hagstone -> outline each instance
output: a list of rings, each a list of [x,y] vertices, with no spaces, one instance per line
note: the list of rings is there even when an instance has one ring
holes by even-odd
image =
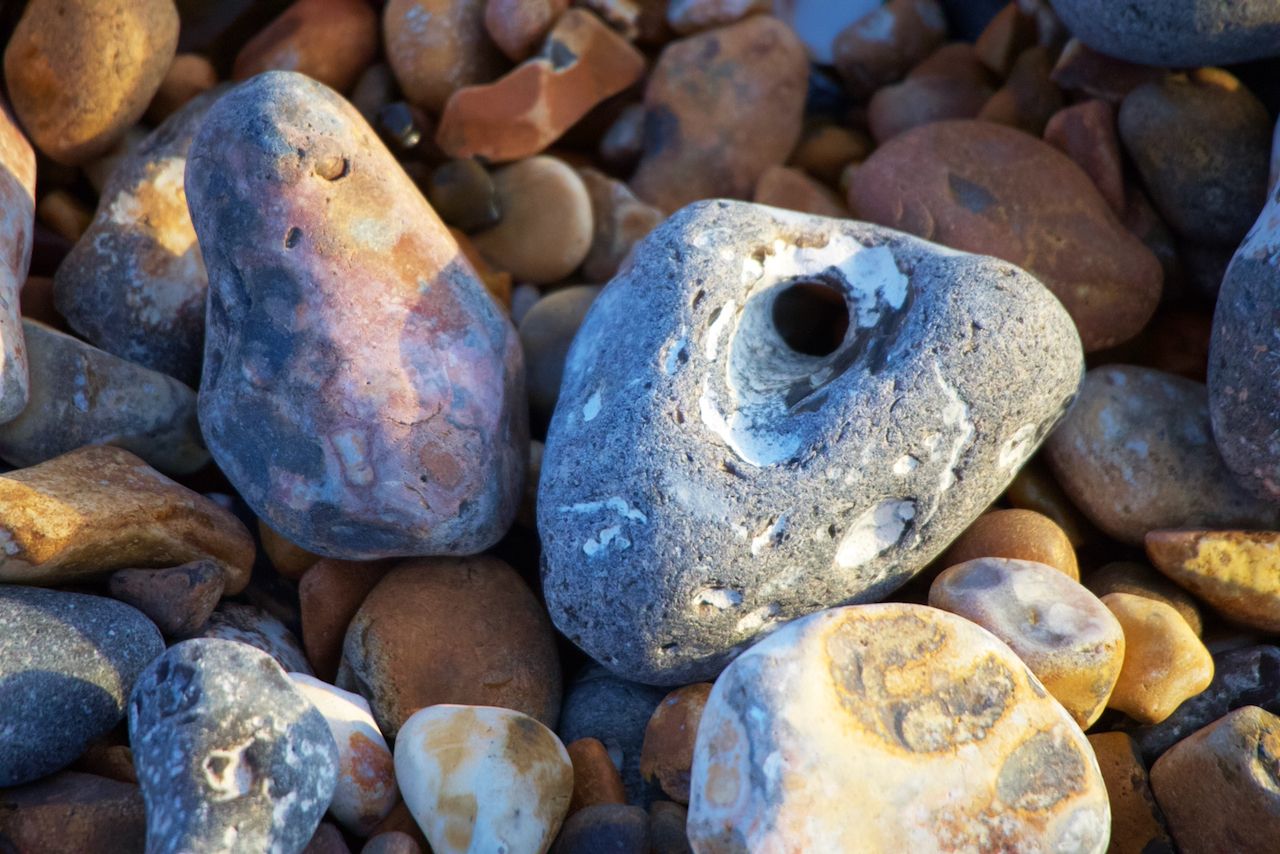
[[[950,251],[888,229],[729,201],[694,203],[668,220],[637,247],[633,264],[598,296],[573,342],[543,458],[538,503],[545,595],[554,622],[570,639],[621,676],[646,683],[680,685],[713,677],[741,648],[777,624],[833,604],[881,599],[935,557],[1000,493],[1070,403],[1082,372],[1080,340],[1063,306],[1031,276],[1002,261]],[[808,350],[814,342],[776,324],[780,298],[808,300],[803,284],[825,290],[850,318],[848,330],[826,355],[808,355],[787,344],[786,333]],[[839,311],[819,299],[800,315],[823,318]]]

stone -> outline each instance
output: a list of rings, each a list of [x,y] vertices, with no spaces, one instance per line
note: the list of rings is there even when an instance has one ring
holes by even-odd
[[[22,324],[31,383],[27,405],[17,417],[0,425],[0,457],[18,467],[37,465],[87,445],[105,443],[127,449],[158,470],[171,475],[191,474],[207,464],[210,456],[204,448],[196,415],[196,392],[174,378],[113,355],[38,322],[24,319]]]
[[[951,545],[939,561],[940,566],[947,567],[980,558],[1003,558],[1034,562],[1052,567],[1073,581],[1079,581],[1080,575],[1075,551],[1067,534],[1051,519],[1035,511],[1015,508],[991,510],[978,517]]]
[[[1046,456],[1064,490],[1080,510],[1103,531],[1121,542],[1139,545],[1150,530],[1183,527],[1272,527],[1278,522],[1276,509],[1254,498],[1233,481],[1215,446],[1211,432],[1205,386],[1186,379],[1139,366],[1109,365],[1088,371],[1073,409],[1046,442]]]
[[[773,0],[671,0],[666,5],[666,20],[675,33],[682,35],[732,24],[748,16],[759,13],[770,14],[773,10]]]
[[[402,798],[383,821],[376,828],[371,839],[392,832],[399,833],[409,837],[418,847],[420,851],[430,852],[430,848],[425,835]]]
[[[1094,51],[1073,37],[1065,44],[1053,70],[1052,79],[1063,89],[1086,97],[1101,99],[1118,106],[1129,92],[1145,83],[1160,80],[1168,73],[1166,69],[1129,62]]]
[[[847,218],[851,215],[840,197],[831,190],[808,176],[800,170],[782,166],[770,166],[759,178],[753,196],[753,202],[808,214],[837,218]]]
[[[0,791],[0,844],[6,851],[51,854],[80,854],[92,851],[142,851],[145,843],[145,825],[144,804],[138,786],[89,774],[65,771],[24,786]]]
[[[668,801],[656,801],[650,805],[650,834],[651,854],[692,854],[687,832],[687,810],[685,806]]]
[[[390,561],[356,562],[322,559],[309,568],[299,581],[298,588],[302,644],[311,668],[319,678],[330,682],[336,677],[341,659],[344,639],[350,623],[368,594],[394,565]]]
[[[1062,490],[1044,460],[1044,455],[1040,454],[1033,457],[1016,475],[1005,494],[1005,498],[1016,509],[1032,510],[1052,520],[1066,535],[1072,546],[1078,548],[1089,543],[1097,537],[1097,532]]]
[[[859,100],[869,98],[877,89],[901,79],[914,66],[926,58],[946,41],[946,22],[941,5],[935,0],[892,0],[862,17],[838,34],[834,44],[834,64],[851,96]]]
[[[1036,46],[1023,51],[1013,66],[1003,86],[993,94],[980,111],[977,118],[1020,129],[1037,136],[1043,133],[1050,118],[1064,106],[1062,93],[1051,79],[1054,55],[1048,48]]]
[[[1274,55],[1277,42],[1280,38],[1280,9],[1268,3],[1242,5],[1211,0],[1147,0],[1051,0],[1054,9],[1067,27],[1079,40],[1100,53],[1121,57],[1131,62],[1156,66],[1193,66],[1237,63]]]
[[[1151,531],[1145,537],[1147,554],[1154,566],[1170,579],[1233,621],[1272,634],[1280,632],[1280,532],[1228,530],[1221,531],[1184,529]]]
[[[986,67],[1000,77],[1008,77],[1022,54],[1035,44],[1037,34],[1034,18],[1026,14],[1017,2],[1008,2],[989,20],[975,40],[975,52]]]
[[[808,71],[804,47],[789,27],[771,16],[753,16],[743,21],[674,41],[664,49],[649,77],[644,99],[646,110],[644,152],[630,186],[638,197],[669,214],[693,201],[716,197],[749,198],[761,173],[771,165],[783,165],[799,138]]]
[[[1123,732],[1104,732],[1087,735],[1107,787],[1111,810],[1111,836],[1108,851],[1123,854],[1173,854],[1174,850],[1160,810],[1150,789],[1147,770],[1131,737]]]
[[[1174,840],[1182,851],[1262,851],[1271,847],[1280,831],[1280,798],[1275,781],[1280,759],[1280,717],[1255,706],[1237,709],[1177,744],[1152,765],[1150,777],[1152,790],[1165,815]]]
[[[337,778],[338,752],[324,717],[297,688],[269,655],[242,643],[218,639],[196,639],[175,644],[151,665],[136,682],[129,704],[129,733],[146,808],[148,852],[209,852],[226,850],[229,840],[244,851],[300,851],[315,832],[332,798]]]
[[[1079,343],[1066,312],[1038,282],[1004,262],[942,251],[915,239],[861,223],[812,217],[727,200],[692,205],[666,221],[637,248],[632,265],[600,294],[574,340],[544,452],[538,506],[545,597],[555,625],[589,654],[625,678],[675,686],[713,677],[745,643],[785,621],[838,602],[882,598],[934,558],[999,494],[1070,402],[1081,370]],[[799,328],[775,322],[789,305],[799,309]],[[826,339],[824,323],[845,318],[850,328]]]
[[[1050,145],[1016,130],[985,121],[940,121],[900,134],[876,150],[855,172],[849,194],[850,207],[858,218],[922,237],[962,251],[993,255],[1025,268],[1052,290],[1075,319],[1086,353],[1112,346],[1136,335],[1149,320],[1161,295],[1162,269],[1153,254],[1122,225],[1083,170]]]
[[[367,837],[373,829],[393,808],[399,797],[392,754],[374,720],[368,703],[361,697],[305,674],[288,673],[296,689],[311,702],[325,719],[337,749],[337,781],[328,813],[356,837]]]
[[[833,124],[824,123],[807,128],[793,152],[789,165],[800,169],[827,185],[837,184],[843,171],[849,164],[863,162],[875,145],[866,132]]]
[[[323,556],[351,559],[479,551],[495,543],[511,525],[519,500],[526,454],[527,430],[520,348],[514,328],[488,296],[445,227],[354,108],[331,90],[295,72],[266,72],[237,87],[213,105],[191,147],[186,186],[192,217],[209,268],[210,292],[199,415],[206,442],[222,471],[257,515],[291,542]],[[395,335],[368,336],[356,329],[396,329]]]
[[[658,209],[639,200],[625,183],[608,177],[602,172],[589,167],[579,169],[578,173],[586,188],[591,203],[592,217],[592,239],[587,254],[582,263],[582,273],[586,280],[593,283],[606,283],[617,273],[635,245],[665,219],[665,215]]]
[[[517,322],[510,312],[513,287],[513,278],[509,272],[497,270],[485,259],[467,236],[457,229],[451,228],[450,233],[456,241],[463,255],[475,271],[488,294],[499,307],[507,312],[513,323]]]
[[[1202,633],[1202,624],[1199,608],[1194,597],[1159,573],[1145,564],[1127,561],[1119,561],[1106,564],[1089,573],[1084,580],[1085,586],[1096,596],[1101,597],[1113,592],[1121,592],[1150,598],[1173,607],[1199,637]]]
[[[553,726],[560,708],[561,678],[555,638],[544,610],[522,579],[509,566],[493,557],[417,559],[400,564],[373,587],[347,629],[338,687],[357,688],[369,702],[382,733],[394,739],[407,718],[420,708],[441,703],[496,706],[518,710]]]
[[[179,53],[173,59],[146,111],[146,119],[153,125],[159,125],[196,97],[214,88],[219,82],[218,72],[211,61],[204,56],[196,53]]]
[[[880,6],[884,0],[849,0],[845,2],[833,3],[828,0],[774,0],[774,13],[792,29],[802,41],[811,59],[818,64],[831,65],[835,57],[835,44],[838,34]]]
[[[47,193],[38,202],[36,210],[37,220],[58,235],[71,242],[77,241],[88,227],[92,219],[92,213],[85,204],[65,190],[58,189]]]
[[[582,808],[601,804],[627,804],[627,795],[620,773],[602,742],[595,738],[588,737],[576,740],[565,746],[573,768],[574,780],[573,790],[568,812],[570,816]]]
[[[421,709],[406,721],[395,743],[395,772],[407,804],[436,854],[461,854],[468,851],[546,852],[566,814],[573,787],[572,766],[563,745],[550,730],[533,718],[511,709],[443,704]]]
[[[633,170],[643,153],[643,139],[646,111],[641,103],[631,103],[622,109],[600,138],[598,148],[599,157],[604,164],[612,170],[628,173]]]
[[[259,518],[256,526],[263,549],[271,564],[279,575],[295,581],[300,580],[308,569],[322,559],[320,556],[307,551],[283,538]]]
[[[1213,660],[1202,642],[1172,607],[1147,597],[1118,592],[1108,594],[1101,599],[1119,621],[1124,631],[1124,662],[1117,682],[1108,702],[1108,706],[1124,713],[1140,723],[1156,724],[1169,717],[1182,702],[1206,689],[1210,683],[1214,672]]]
[[[1123,217],[1126,209],[1124,166],[1117,133],[1114,108],[1105,101],[1093,99],[1058,110],[1049,120],[1044,129],[1044,139],[1069,157],[1087,173],[1102,196],[1117,215]]]
[[[196,634],[208,620],[221,598],[225,582],[223,570],[211,560],[203,559],[164,569],[121,569],[110,574],[108,586],[111,596],[140,610],[168,637],[183,638]]]
[[[193,99],[121,158],[103,189],[95,219],[54,274],[55,305],[74,330],[100,348],[119,357],[172,376],[193,387],[199,383],[209,278],[188,209],[183,179],[192,140],[221,89]]]
[[[0,261],[0,424],[15,418],[27,404],[29,391],[26,351],[20,319],[20,293],[31,263],[35,225],[35,199],[36,157],[6,104],[0,98],[0,206],[6,213],[0,228],[0,245],[7,247]]]
[[[565,743],[570,745],[583,738],[595,738],[604,745],[615,766],[621,773],[626,792],[626,803],[646,803],[651,799],[640,769],[643,741],[648,722],[667,691],[620,678],[595,663],[587,666],[567,685],[561,711],[558,734]]]
[[[388,0],[383,10],[382,25],[383,45],[387,60],[404,95],[417,106],[438,114],[455,91],[465,86],[485,83],[498,76],[503,66],[502,55],[487,36],[484,20],[485,0]]]
[[[493,83],[466,86],[453,93],[444,107],[435,143],[451,157],[482,157],[495,163],[519,160],[544,151],[598,104],[630,87],[645,74],[645,57],[589,11],[573,8],[559,18],[538,55],[532,57]]]
[[[1271,121],[1265,106],[1235,77],[1221,69],[1209,68],[1175,75],[1137,87],[1126,96],[1118,114],[1119,133],[1159,213],[1180,236],[1200,243],[1235,247],[1242,240],[1267,198]]]
[[[711,683],[696,683],[672,691],[659,703],[647,725],[641,755],[641,773],[648,782],[657,782],[667,796],[677,803],[688,804],[690,793],[690,777],[694,751],[694,743],[703,711],[712,688]]]
[[[165,650],[158,629],[137,609],[104,597],[0,583],[0,787],[23,785],[73,763],[92,741],[106,734],[121,721],[130,689],[145,667]]]
[[[852,839],[869,851],[990,850],[1104,852],[1109,833],[1109,805],[1103,779],[1084,734],[1005,644],[965,619],[924,606],[891,603],[835,608],[792,622],[742,654],[719,677],[704,710],[695,751],[687,833],[694,850],[840,850]]]
[[[917,126],[950,119],[967,119],[976,117],[994,92],[990,74],[978,59],[971,44],[953,43],[942,47],[913,69],[904,81],[881,88],[871,97],[867,115],[869,128],[876,141],[882,143]]]
[[[642,807],[619,804],[600,804],[587,807],[572,814],[565,822],[551,850],[551,854],[599,854],[603,852],[622,854],[650,854],[649,816]]]
[[[105,152],[143,115],[176,53],[179,19],[172,0],[36,0],[29,2],[5,49],[4,66],[7,89],[15,110],[37,147],[57,163],[79,165]]]
[[[929,591],[928,604],[963,617],[984,628],[1006,643],[1084,730],[1100,718],[1120,674],[1125,654],[1125,636],[1117,619],[1090,591],[1052,567],[1029,560],[988,557],[953,565],[935,579]]]
[[[0,582],[56,584],[105,575],[117,569],[170,567],[201,558],[213,560],[224,572],[226,594],[240,593],[247,585],[254,556],[253,540],[233,513],[159,474],[129,452],[113,446],[86,446],[38,465],[0,475],[0,526],[4,554],[0,558]]]
[[[352,854],[341,831],[337,826],[327,821],[321,822],[303,850],[300,854]]]
[[[422,849],[414,838],[408,834],[397,831],[390,831],[377,834],[370,838],[360,850],[360,854],[422,854]]]
[[[276,617],[259,607],[237,602],[225,601],[217,607],[199,633],[199,637],[236,641],[253,647],[269,655],[287,672],[311,675],[310,667],[299,643],[290,630]]]
[[[527,378],[530,406],[536,417],[550,419],[558,398],[567,356],[575,335],[589,309],[601,290],[599,286],[582,285],[556,289],[537,301],[520,321],[519,328],[528,374]]]
[[[592,246],[594,226],[590,195],[582,178],[562,160],[548,156],[536,156],[497,170],[493,177],[502,217],[496,226],[473,235],[472,240],[483,257],[496,268],[509,272],[517,279],[538,284],[549,284],[569,276],[585,259]]]
[[[232,75],[235,80],[244,80],[269,70],[297,71],[343,93],[350,91],[363,71],[373,63],[378,56],[379,30],[377,14],[365,0],[297,0],[245,44],[236,55]]]
[[[431,172],[424,193],[434,209],[444,222],[467,233],[495,226],[502,218],[502,209],[494,182],[488,170],[475,158],[448,160]]]
[[[512,62],[519,62],[527,58],[541,43],[556,21],[569,8],[569,0],[486,0],[484,22],[487,32],[494,43]]]

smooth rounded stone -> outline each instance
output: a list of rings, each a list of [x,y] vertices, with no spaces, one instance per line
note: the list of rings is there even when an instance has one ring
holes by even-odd
[[[1117,215],[1123,217],[1126,205],[1123,158],[1121,153],[1114,108],[1105,101],[1093,99],[1061,109],[1050,118],[1044,130],[1044,140],[1066,154],[1089,175],[1099,192]]]
[[[256,606],[237,602],[224,601],[214,610],[206,624],[199,630],[199,637],[223,639],[247,644],[271,656],[285,671],[312,675],[309,664],[299,642],[284,624],[273,615]]]
[[[975,51],[985,66],[1000,77],[1008,77],[1021,54],[1035,44],[1037,34],[1034,18],[1026,13],[1018,2],[1009,2],[989,19],[974,41]]]
[[[109,598],[0,583],[0,787],[13,786],[35,780],[69,765],[81,755],[91,742],[107,733],[121,721],[130,689],[145,667],[165,650],[158,629],[140,611]]]
[[[771,166],[761,175],[751,199],[756,203],[814,215],[841,218],[849,218],[849,212],[842,199],[831,190],[810,177],[801,170],[780,166]]]
[[[1124,632],[1124,662],[1107,706],[1124,713],[1140,723],[1155,724],[1167,719],[1181,703],[1206,689],[1213,678],[1214,662],[1204,645],[1178,613],[1170,606],[1150,598],[1124,593],[1109,593],[1101,599],[1120,623]]]
[[[107,585],[111,596],[138,609],[154,622],[163,634],[170,637],[183,638],[196,634],[206,623],[220,600],[225,586],[224,570],[211,560],[203,559],[164,569],[120,569],[111,574]]]
[[[665,215],[658,209],[639,200],[625,183],[611,178],[594,168],[580,168],[578,173],[586,188],[591,202],[593,231],[590,248],[582,263],[582,275],[591,283],[606,283],[617,273],[637,243],[665,219]]]
[[[448,160],[431,172],[424,190],[426,197],[442,220],[450,225],[468,233],[495,225],[501,220],[502,210],[492,177],[483,164],[472,158]]]
[[[685,806],[668,801],[656,801],[649,806],[650,818],[650,836],[651,854],[692,854],[687,832],[687,810]]]
[[[654,711],[646,728],[641,754],[641,773],[647,782],[657,782],[664,793],[674,801],[685,805],[689,802],[691,768],[698,725],[712,687],[711,683],[697,683],[674,690],[666,696]]]
[[[395,742],[395,772],[406,802],[436,854],[459,854],[463,852],[504,851],[543,854],[550,846],[568,809],[573,783],[572,766],[562,743],[542,723],[520,712],[504,708],[444,704],[422,709],[407,720]]]
[[[383,733],[394,739],[407,718],[421,707],[443,703],[496,706],[515,709],[554,726],[561,701],[560,665],[553,631],[543,608],[516,571],[493,556],[465,558],[418,559],[401,564],[373,587],[348,627],[337,685],[365,695]]]
[[[1054,10],[1075,37],[1098,52],[1144,65],[1181,67],[1238,63],[1275,55],[1280,38],[1280,8],[1270,3],[1232,3],[1215,0],[1051,0]]]
[[[597,664],[590,664],[567,685],[561,710],[558,734],[567,745],[584,738],[595,738],[603,744],[621,774],[626,791],[626,802],[646,804],[651,798],[640,769],[644,734],[652,714],[667,692],[661,689],[623,679]]]
[[[1238,79],[1221,69],[1207,68],[1141,85],[1127,95],[1119,111],[1118,128],[1126,150],[1131,156],[1156,207],[1175,232],[1188,239],[1207,244],[1234,246],[1243,238],[1266,200],[1271,128],[1272,124],[1266,108]],[[1280,37],[1280,15],[1276,33]]]
[[[217,69],[207,57],[197,53],[179,53],[173,59],[147,109],[146,120],[153,125],[158,125],[178,111],[197,96],[215,87],[219,80]]]
[[[939,561],[940,565],[947,567],[979,558],[1004,558],[1035,562],[1051,567],[1073,581],[1079,581],[1079,570],[1075,551],[1069,538],[1060,526],[1046,516],[1031,510],[1015,509],[991,510],[978,517],[951,545]]]
[[[1148,532],[1145,540],[1147,553],[1156,568],[1169,578],[1233,621],[1269,633],[1280,633],[1280,531],[1251,531],[1169,530]]]
[[[637,248],[633,264],[601,293],[574,340],[544,454],[538,503],[544,590],[555,625],[589,654],[626,678],[674,686],[712,677],[747,643],[777,624],[828,605],[883,597],[928,563],[999,494],[1070,402],[1082,367],[1078,338],[1062,306],[1035,280],[1004,262],[944,251],[907,236],[852,221],[816,218],[733,201],[693,204],[665,222]],[[841,301],[854,323],[825,356],[794,350],[774,320],[781,300],[793,301],[810,314],[838,315]],[[834,304],[792,286],[805,281],[832,292]]]
[[[405,96],[417,105],[438,115],[451,94],[462,87],[487,82],[500,74],[504,58],[486,34],[484,19],[486,0],[388,0],[383,10],[382,25],[383,44],[387,59]]]
[[[341,830],[331,822],[325,821],[320,823],[315,832],[300,854],[351,854]]]
[[[539,417],[550,418],[558,399],[567,356],[574,337],[589,309],[601,291],[599,286],[582,285],[556,289],[539,299],[527,312],[519,323],[519,331],[526,362],[528,391],[531,409]]]
[[[688,832],[695,851],[842,850],[852,838],[867,851],[986,850],[1104,852],[1108,841],[1109,807],[1103,779],[1083,733],[1012,651],[988,632],[957,616],[922,606],[893,603],[831,609],[790,623],[744,653],[718,678],[701,719],[694,760]]]
[[[138,786],[94,775],[67,771],[58,773],[21,787],[0,791],[0,846],[15,853],[38,852],[45,854],[80,854],[84,852],[141,852],[145,844],[145,824],[144,803]]]
[[[399,797],[392,754],[374,720],[368,703],[361,697],[305,674],[288,673],[295,686],[324,717],[337,748],[337,780],[329,812],[342,826],[358,837],[366,837],[394,806]]]
[[[32,256],[35,216],[36,156],[6,105],[0,97],[0,208],[6,211],[0,226],[0,244],[7,248],[0,256],[0,423],[14,419],[27,404],[29,391],[26,351],[20,319],[20,293],[27,278]]]
[[[266,554],[272,566],[280,576],[296,581],[300,580],[308,569],[322,559],[319,555],[309,552],[290,542],[272,529],[262,520],[258,518],[256,526],[263,550]]]
[[[408,834],[397,831],[389,831],[380,833],[370,838],[360,850],[360,854],[422,854],[422,849],[414,838]]]
[[[1048,144],[1017,130],[986,121],[942,121],[915,128],[882,145],[855,171],[849,194],[850,207],[858,218],[911,233],[958,250],[992,255],[1023,267],[1046,284],[1063,303],[1075,321],[1086,352],[1110,347],[1136,335],[1150,319],[1161,294],[1162,270],[1152,252],[1126,230],[1086,174],[1074,162]]]
[[[804,47],[789,27],[771,16],[753,16],[743,21],[671,42],[663,51],[650,74],[645,93],[644,153],[630,185],[638,197],[668,213],[697,200],[719,197],[748,199],[761,173],[771,165],[783,165],[799,138],[809,70]]]
[[[1145,564],[1127,561],[1118,561],[1106,564],[1089,573],[1083,582],[1088,589],[1100,598],[1110,593],[1121,592],[1150,598],[1173,607],[1199,637],[1202,633],[1202,622],[1198,605],[1194,597],[1159,573]]]
[[[173,0],[31,0],[5,48],[4,67],[7,89],[17,114],[37,147],[55,162],[79,165],[107,151],[143,114],[176,53],[179,19]]]
[[[368,594],[394,565],[390,561],[355,562],[322,559],[307,570],[298,584],[298,591],[302,644],[311,667],[317,676],[331,682],[336,676],[342,656],[342,648],[348,626]]]
[[[869,128],[876,141],[882,143],[915,127],[937,121],[975,118],[994,92],[990,73],[978,59],[971,44],[953,43],[944,46],[914,68],[902,82],[881,88],[872,97],[868,105],[867,117]]]
[[[1119,854],[1174,854],[1174,849],[1160,810],[1150,789],[1147,770],[1131,737],[1123,732],[1104,732],[1087,735],[1107,788],[1111,811],[1111,833],[1109,851]]]
[[[557,20],[569,8],[569,0],[486,0],[484,20],[486,30],[493,42],[512,62],[518,62],[526,58],[535,51]]]
[[[834,64],[851,96],[859,100],[869,98],[877,89],[901,79],[909,70],[942,45],[946,38],[946,22],[941,5],[935,0],[891,0],[883,6],[870,12],[839,33],[834,43]]]
[[[208,638],[185,641],[171,647],[138,678],[129,702],[129,734],[147,813],[147,851],[152,852],[212,852],[233,849],[248,851],[300,851],[310,839],[330,803],[337,781],[338,751],[323,716],[268,654],[242,643]]]
[[[377,14],[365,0],[297,0],[244,45],[236,56],[232,74],[235,80],[244,80],[269,70],[283,70],[300,72],[340,92],[348,92],[361,74],[378,57],[379,29]]]
[[[515,330],[478,281],[445,227],[355,109],[333,91],[295,72],[268,72],[240,85],[213,105],[191,147],[185,185],[192,217],[209,268],[210,294],[199,416],[206,441],[218,465],[257,515],[298,546],[329,557],[364,559],[410,554],[473,553],[493,544],[508,530],[520,498],[528,432],[521,355]],[[395,335],[366,335],[368,329],[395,329]]]
[[[565,746],[573,767],[574,783],[572,796],[568,811],[570,815],[583,808],[599,804],[627,804],[627,797],[620,773],[602,742],[595,738],[588,737],[576,740]]]
[[[1276,784],[1277,768],[1280,764],[1280,717],[1255,706],[1248,706],[1232,712],[1177,744],[1152,765],[1150,776],[1151,787],[1179,849],[1188,852],[1264,851],[1273,848],[1280,831],[1280,796]]]
[[[774,0],[774,13],[798,35],[814,62],[825,65],[831,65],[835,58],[835,43],[839,34],[856,22],[882,5],[885,0],[847,0],[833,3],[829,0]]]
[[[84,203],[70,193],[61,189],[56,189],[43,195],[37,205],[36,212],[37,220],[56,234],[71,242],[78,240],[92,221],[92,213]]]
[[[1051,79],[1054,54],[1048,47],[1034,46],[1022,52],[1013,66],[1004,85],[993,94],[976,117],[1020,129],[1037,136],[1043,133],[1050,118],[1064,106],[1063,94]]]
[[[833,185],[837,184],[843,171],[849,164],[864,161],[875,145],[865,131],[844,127],[838,124],[822,123],[808,126],[789,160],[789,165],[803,170],[824,184]]]
[[[572,814],[565,822],[551,850],[553,854],[650,854],[649,816],[642,807],[619,804],[600,804],[587,807]]]
[[[1064,490],[1087,517],[1108,535],[1125,543],[1139,545],[1150,530],[1184,527],[1275,527],[1280,520],[1278,509],[1251,496],[1233,480],[1214,444],[1210,426],[1205,386],[1185,378],[1138,366],[1108,365],[1087,372],[1072,410],[1046,441],[1046,456]]]
[[[35,466],[0,475],[0,540],[4,545],[0,561],[0,581],[50,585],[104,575],[121,568],[170,567],[201,558],[211,559],[223,569],[227,594],[239,593],[247,585],[254,556],[253,540],[234,514],[209,499],[166,478],[127,451],[113,446],[87,446]]]
[[[959,615],[985,628],[1008,645],[1084,730],[1100,717],[1119,675],[1124,658],[1125,639],[1120,625],[1108,609],[1088,590],[1052,567],[1032,561],[1000,558],[978,558],[948,568],[935,579],[929,591],[928,604]]]
[[[38,322],[24,319],[22,324],[31,381],[28,404],[16,418],[0,425],[0,457],[16,466],[34,466],[86,445],[107,444],[125,448],[167,475],[191,474],[209,462],[196,417],[196,392],[174,378],[113,355]]]
[[[1118,106],[1129,92],[1145,83],[1163,79],[1168,73],[1167,69],[1129,62],[1094,51],[1075,38],[1071,38],[1064,45],[1052,73],[1052,79],[1065,91],[1084,97],[1097,98]]]
[[[1022,467],[1006,491],[1005,497],[1014,508],[1034,511],[1049,518],[1063,530],[1073,547],[1078,548],[1088,544],[1097,538],[1097,533],[1063,491],[1045,462],[1043,454],[1038,454]]]

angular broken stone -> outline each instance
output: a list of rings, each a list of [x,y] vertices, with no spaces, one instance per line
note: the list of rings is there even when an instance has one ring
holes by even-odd
[[[0,225],[0,246],[5,247],[0,257],[0,424],[16,417],[27,404],[29,386],[25,349],[20,321],[19,293],[27,276],[31,258],[34,226],[36,163],[34,151],[21,132],[7,106],[0,99],[0,209],[6,213]]]
[[[1061,304],[1033,278],[1003,261],[947,251],[914,238],[852,221],[817,218],[743,203],[716,201],[692,205],[665,222],[637,247],[632,263],[598,298],[573,342],[543,458],[538,506],[547,604],[557,627],[592,656],[628,679],[680,685],[714,676],[740,647],[779,623],[840,602],[876,600],[907,580],[955,538],[1003,489],[1071,401],[1083,367],[1079,339]],[[847,316],[848,328],[828,324]]]

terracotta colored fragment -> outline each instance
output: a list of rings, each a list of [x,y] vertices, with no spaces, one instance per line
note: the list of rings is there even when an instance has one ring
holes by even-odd
[[[211,61],[202,55],[194,53],[180,53],[175,56],[159,87],[146,111],[147,122],[158,125],[197,96],[215,87],[218,82],[218,74]]]
[[[1022,509],[991,510],[978,518],[952,544],[939,561],[940,566],[948,567],[977,558],[992,557],[1032,561],[1051,566],[1074,581],[1078,581],[1080,576],[1076,555],[1072,543],[1063,529],[1050,518],[1032,510]]]
[[[658,705],[647,724],[641,754],[641,772],[646,780],[657,782],[671,799],[682,804],[689,804],[690,780],[698,725],[712,688],[711,683],[697,683],[671,691]]]
[[[1085,586],[1100,598],[1110,593],[1121,592],[1150,598],[1173,607],[1186,621],[1198,637],[1202,634],[1202,621],[1196,600],[1187,592],[1164,576],[1145,564],[1127,561],[1116,561],[1104,565],[1089,573],[1084,580]]]
[[[619,772],[603,743],[597,739],[588,737],[579,739],[568,744],[566,748],[573,766],[574,778],[573,794],[569,807],[569,815],[587,806],[606,803],[623,804],[627,802],[626,791]]]
[[[138,786],[94,775],[68,771],[63,771],[27,785],[0,790],[0,842],[8,852],[56,852],[143,851],[146,833],[144,803]]]
[[[0,210],[7,212],[0,226],[0,325],[0,424],[15,417],[27,404],[29,386],[25,348],[19,314],[19,293],[31,262],[34,230],[36,161],[34,152],[19,129],[7,107],[0,100]]]
[[[1124,732],[1105,732],[1088,735],[1106,786],[1110,802],[1112,823],[1109,852],[1113,854],[1137,854],[1172,851],[1172,842],[1164,825],[1163,816],[1150,789],[1147,770],[1131,737]]]
[[[109,591],[113,597],[136,607],[155,623],[162,633],[171,638],[183,638],[195,634],[207,621],[219,602],[225,586],[225,579],[221,568],[211,560],[203,559],[174,567],[162,569],[121,569],[111,574],[109,581]]]
[[[891,0],[884,5],[861,18],[841,32],[834,42],[835,64],[851,96],[858,99],[867,98],[884,85],[897,81],[942,44],[946,36],[946,22],[941,4],[936,0]]]
[[[393,566],[389,561],[363,562],[345,561],[325,558],[318,561],[306,571],[298,585],[302,643],[311,666],[318,677],[331,682],[336,676],[341,658],[343,642],[348,626],[367,595]]]
[[[1073,38],[1064,46],[1051,75],[1054,82],[1067,91],[1079,92],[1088,97],[1099,99],[1118,105],[1128,93],[1142,84],[1160,79],[1166,74],[1164,69],[1132,63],[1093,51],[1078,40]]]
[[[1071,158],[1090,176],[1099,192],[1117,215],[1123,217],[1125,212],[1125,191],[1123,163],[1116,128],[1114,108],[1105,101],[1094,99],[1061,109],[1051,117],[1044,129],[1044,140]]]
[[[515,62],[526,59],[537,47],[558,19],[569,7],[569,0],[486,0],[484,19],[486,30],[493,41],[508,58]]]
[[[257,531],[263,547],[271,564],[281,576],[294,580],[300,580],[307,570],[322,558],[290,542],[277,533],[260,518],[257,523]]]
[[[1213,679],[1214,663],[1208,651],[1183,618],[1170,606],[1150,598],[1124,593],[1112,593],[1102,597],[1102,602],[1112,611],[1124,630],[1125,643],[1124,662],[1108,703],[1109,707],[1123,712],[1141,723],[1154,724],[1164,720],[1185,700],[1203,691]]]
[[[366,0],[297,0],[278,17],[245,44],[236,57],[232,73],[234,79],[243,80],[268,70],[284,70],[300,72],[341,92],[349,91],[360,75],[377,58],[379,33],[377,15]]]
[[[1052,55],[1048,49],[1041,47],[1032,47],[1023,52],[1016,61],[1003,87],[994,93],[978,114],[978,118],[1021,129],[1038,136],[1043,132],[1049,119],[1063,106],[1062,93],[1050,78]]]
[[[385,54],[405,97],[422,108],[438,114],[454,91],[462,87],[488,82],[500,74],[504,64],[501,54],[488,37],[484,23],[485,0],[388,0],[383,12],[382,31]]]
[[[840,218],[850,217],[848,209],[834,192],[797,169],[781,166],[770,166],[760,177],[757,183],[753,200],[757,203],[816,215]]]
[[[1145,540],[1147,553],[1155,566],[1165,575],[1235,622],[1269,633],[1280,633],[1280,532],[1269,531],[1215,530],[1156,530],[1148,533]]]
[[[1010,2],[994,16],[980,34],[974,45],[977,55],[986,67],[1000,76],[1007,76],[1022,53],[1036,44],[1037,32],[1035,19],[1019,9],[1017,2]]]
[[[665,218],[662,212],[636,198],[627,185],[591,168],[577,170],[587,190],[591,204],[593,231],[590,248],[582,264],[582,274],[587,281],[602,283],[612,278],[636,244]]]

